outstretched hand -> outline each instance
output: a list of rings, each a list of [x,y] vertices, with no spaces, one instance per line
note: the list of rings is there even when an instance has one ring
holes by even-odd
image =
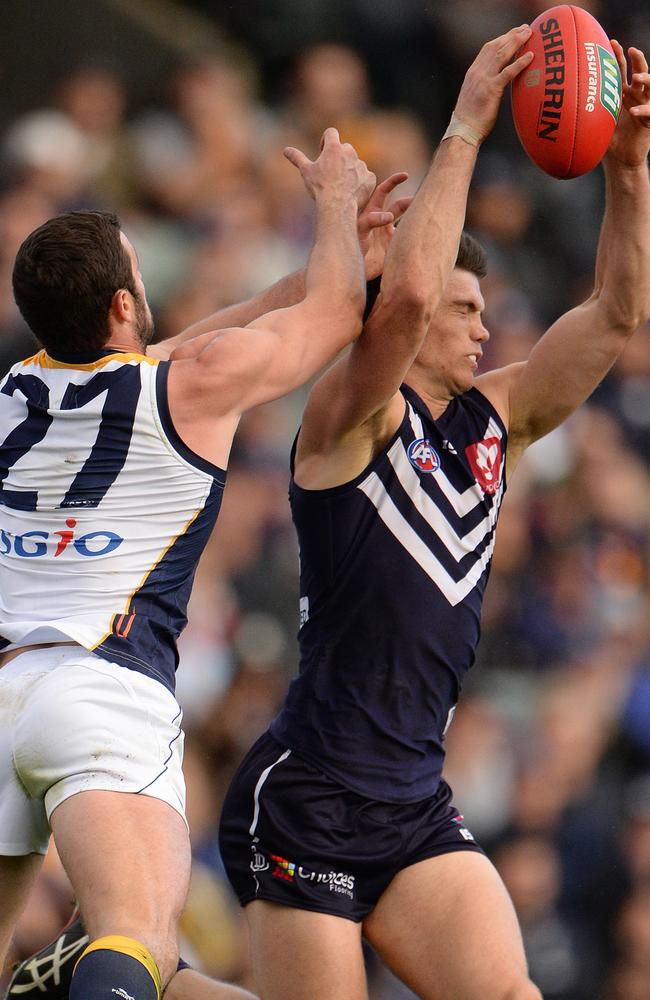
[[[650,148],[650,75],[646,58],[642,51],[631,46],[628,50],[631,74],[628,78],[628,65],[624,50],[617,40],[612,40],[612,46],[620,69],[622,82],[622,104],[618,122],[607,152],[608,159],[613,159],[631,167],[642,165],[646,161]]]
[[[376,178],[359,157],[353,146],[348,143],[341,143],[339,134],[336,128],[330,127],[322,134],[320,154],[313,162],[301,151],[293,147],[286,147],[283,152],[285,156],[300,172],[308,192],[315,200],[323,196],[332,198],[353,196],[360,210],[366,205],[375,188]]]
[[[366,279],[371,280],[382,273],[386,254],[395,229],[395,224],[407,209],[413,200],[411,196],[396,199],[387,210],[385,206],[387,198],[396,187],[408,179],[407,172],[397,172],[376,186],[366,205],[358,215],[358,231],[360,247],[365,260]]]
[[[488,42],[483,46],[467,72],[460,90],[454,113],[481,141],[490,133],[496,120],[503,94],[507,85],[530,64],[534,54],[530,51],[514,59],[516,52],[530,39],[531,31],[530,25],[524,24]]]

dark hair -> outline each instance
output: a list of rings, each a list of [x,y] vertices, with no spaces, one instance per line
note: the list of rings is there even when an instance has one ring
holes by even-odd
[[[480,279],[486,276],[487,272],[487,254],[484,248],[475,238],[463,230],[460,240],[458,253],[455,265],[457,267],[470,272]]]
[[[463,231],[461,235],[455,267],[466,270],[476,275],[479,279],[485,277],[487,273],[487,253],[480,243],[468,233]],[[365,323],[369,316],[379,294],[381,282],[381,274],[366,283],[366,305],[362,321]]]
[[[16,302],[25,320],[40,343],[54,356],[87,353],[104,346],[110,334],[108,316],[113,296],[118,289],[126,289],[137,299],[130,258],[120,239],[120,222],[114,214],[93,211],[65,213],[49,220],[31,233],[18,249],[13,272],[13,289]]]

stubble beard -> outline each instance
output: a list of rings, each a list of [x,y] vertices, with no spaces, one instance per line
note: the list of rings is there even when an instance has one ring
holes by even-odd
[[[144,349],[152,342],[155,330],[153,320],[150,312],[144,300],[139,295],[135,295],[135,306],[136,324],[135,333],[137,338]]]

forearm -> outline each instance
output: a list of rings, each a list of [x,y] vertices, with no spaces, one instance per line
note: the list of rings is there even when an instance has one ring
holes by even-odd
[[[365,302],[365,270],[357,233],[357,204],[353,198],[336,199],[323,198],[316,200],[315,237],[304,279],[305,298],[332,313],[333,319],[340,308],[347,315],[352,311],[358,314],[360,322]]]
[[[606,205],[597,254],[595,295],[609,325],[630,331],[634,330],[650,316],[650,182],[647,163],[636,166],[629,166],[607,157],[604,163],[606,186]]]
[[[188,341],[205,334],[233,327],[244,327],[268,312],[293,305],[304,298],[305,290],[305,268],[284,277],[274,284],[250,299],[224,308],[198,321],[184,329],[181,333],[157,345],[157,349],[167,348],[170,352]]]
[[[443,141],[437,151],[430,168],[411,205],[396,229],[385,263],[381,286],[382,296],[389,297],[396,293],[405,294],[406,290],[425,300],[431,309],[435,307],[454,266],[464,222],[468,192],[478,149],[456,136]]]

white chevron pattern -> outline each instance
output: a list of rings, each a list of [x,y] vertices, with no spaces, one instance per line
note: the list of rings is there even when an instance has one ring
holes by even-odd
[[[385,525],[436,585],[453,607],[466,597],[479,580],[491,558],[495,543],[494,534],[486,548],[462,580],[456,581],[401,513],[391,498],[379,476],[372,471],[358,487],[373,504]],[[459,536],[447,519],[423,488],[418,474],[410,463],[402,438],[398,438],[386,454],[402,486],[418,512],[430,526],[452,557],[458,562],[473,552],[495,526],[503,494],[504,485],[502,480],[489,512],[466,536]],[[462,517],[475,508],[484,499],[484,493],[479,484],[475,483],[462,493],[455,488],[440,467],[430,474],[457,514]],[[410,423],[416,439],[425,438],[422,421],[410,403],[407,403]],[[490,419],[484,436],[502,438],[502,432],[494,420]]]
[[[461,494],[448,479],[443,470],[439,468],[435,472],[430,473],[458,516],[463,517],[473,509],[483,500],[484,493],[480,485],[476,482]],[[417,439],[425,437],[423,425],[420,418],[410,403],[407,403],[411,425]],[[502,440],[502,432],[492,417],[485,430],[485,437],[496,437]]]
[[[404,547],[437,586],[452,606],[457,605],[468,595],[480,578],[491,557],[495,542],[495,535],[480,557],[462,580],[455,581],[436,557],[398,510],[378,476],[373,472],[358,487],[372,502],[382,520],[394,536]],[[502,492],[501,486],[495,500],[495,508],[500,503]]]
[[[495,503],[485,518],[464,536],[459,536],[431,498],[421,487],[418,475],[409,460],[402,441],[398,439],[388,452],[388,457],[402,485],[418,511],[432,528],[450,553],[458,561],[474,550],[495,525],[499,507]],[[479,496],[474,506],[482,499],[483,493],[477,483]],[[446,483],[451,487],[449,481],[444,477]]]

